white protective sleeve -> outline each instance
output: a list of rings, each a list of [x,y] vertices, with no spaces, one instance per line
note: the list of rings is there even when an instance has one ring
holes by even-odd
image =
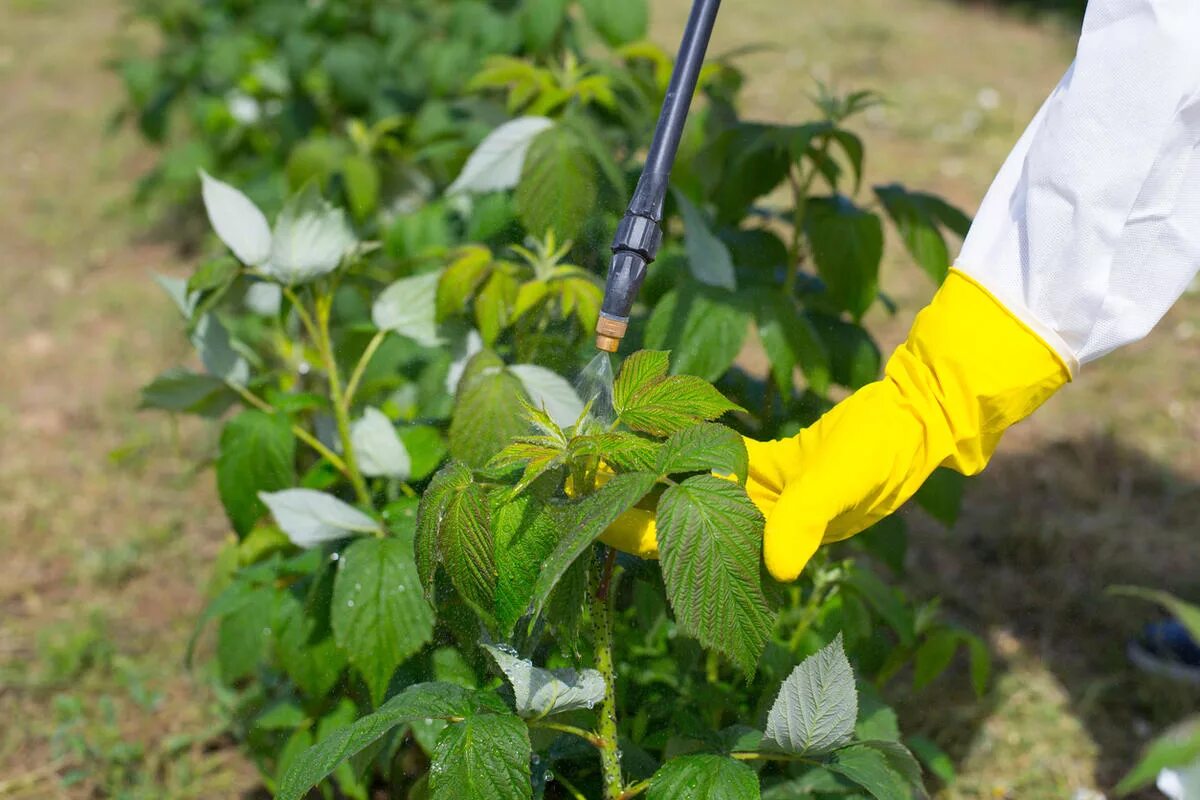
[[[1200,0],[1089,0],[1075,60],[1029,126],[993,182],[965,241],[955,267],[975,278],[1047,341],[1074,368],[1146,335],[1182,293],[1200,267],[1200,11]]]

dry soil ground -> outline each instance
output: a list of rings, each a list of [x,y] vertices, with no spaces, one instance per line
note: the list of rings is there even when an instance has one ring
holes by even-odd
[[[169,248],[139,238],[146,226],[127,207],[130,185],[147,157],[130,135],[104,135],[119,89],[101,65],[120,26],[119,0],[0,0],[0,552],[0,799],[115,796],[134,798],[238,797],[254,788],[253,774],[223,737],[206,674],[182,670],[183,645],[201,602],[208,565],[225,532],[208,477],[189,466],[209,452],[210,434],[135,411],[137,386],[187,353],[171,310],[148,278],[152,272],[186,270]],[[1103,593],[1113,583],[1152,584],[1200,597],[1196,524],[1200,507],[1200,379],[1199,298],[1187,298],[1150,339],[1097,365],[1006,440],[992,468],[970,488],[962,522],[950,532],[913,514],[912,593],[943,596],[949,614],[987,636],[999,665],[993,689],[982,704],[973,702],[957,675],[916,696],[897,694],[910,725],[940,741],[954,756],[960,776],[944,798],[1070,798],[1080,790],[1110,787],[1152,732],[1196,705],[1197,697],[1138,676],[1123,660],[1123,639],[1154,612]],[[843,88],[875,88],[891,102],[863,120],[871,179],[904,181],[943,193],[972,210],[1012,141],[1070,58],[1071,35],[1053,24],[1034,24],[946,0],[738,0],[725,5],[714,49],[761,43],[772,47],[740,61],[750,71],[749,110],[766,119],[803,119],[814,75]],[[896,342],[931,287],[893,257],[886,282],[903,307],[897,317],[873,320],[884,341]],[[655,36],[670,45],[682,26],[687,0],[655,0]]]

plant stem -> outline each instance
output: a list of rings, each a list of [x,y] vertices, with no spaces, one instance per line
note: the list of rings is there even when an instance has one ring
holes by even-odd
[[[600,752],[605,800],[619,800],[623,796],[621,768],[618,752],[618,736],[616,716],[615,677],[612,650],[612,631],[611,608],[608,594],[615,560],[606,556],[603,567],[592,585],[591,617],[596,655],[596,666],[604,679],[605,692],[599,708],[598,732],[600,739]]]
[[[543,729],[551,730],[581,738],[597,748],[603,748],[603,743],[601,737],[594,733],[578,727],[554,722],[539,720],[529,722],[529,727]]]
[[[799,762],[818,766],[822,763],[810,757],[792,754],[782,753],[750,752],[734,752],[729,754],[731,758],[744,761],[753,760],[765,760],[789,762]]]
[[[349,479],[360,502],[371,507],[371,497],[356,461],[351,436],[349,414],[342,388],[340,375],[332,345],[329,326],[333,299],[332,292],[319,293],[316,299],[316,326],[317,346],[325,365],[336,424],[342,445],[343,455]]]
[[[352,403],[366,368],[386,336],[386,331],[381,330],[375,334],[363,352],[346,386],[344,400],[348,410]]]
[[[291,429],[296,437],[311,447],[320,455],[345,476],[350,477],[346,464],[342,459],[308,431],[298,424],[292,424]],[[267,401],[259,397],[245,387],[226,381],[228,385],[246,402],[262,411],[272,414],[277,413],[276,409]]]
[[[634,784],[624,790],[618,800],[629,800],[641,794],[647,790],[651,783],[651,779],[647,779]]]

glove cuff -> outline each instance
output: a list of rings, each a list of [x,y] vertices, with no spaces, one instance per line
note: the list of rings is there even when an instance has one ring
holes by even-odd
[[[957,270],[952,270],[929,306],[918,315],[907,340],[890,359],[886,369],[887,379],[916,407],[922,408],[932,451],[946,454],[940,463],[971,475],[983,469],[1005,430],[1031,413],[1072,377],[1070,365],[1027,324],[978,283]]]

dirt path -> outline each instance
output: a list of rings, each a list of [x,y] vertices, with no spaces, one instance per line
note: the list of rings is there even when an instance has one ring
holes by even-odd
[[[172,312],[148,278],[152,271],[182,271],[167,248],[137,242],[138,225],[124,205],[141,153],[131,136],[103,137],[119,88],[100,66],[118,26],[118,0],[6,0],[0,23],[0,500],[0,718],[18,724],[0,724],[0,799],[123,795],[134,798],[235,797],[254,783],[252,772],[219,737],[213,698],[203,674],[187,675],[181,667],[184,642],[201,601],[205,576],[224,532],[207,476],[194,479],[192,464],[208,450],[207,432],[134,411],[137,386],[187,353]],[[953,798],[1069,798],[1079,789],[1111,785],[1147,737],[1197,699],[1136,677],[1124,664],[1122,640],[1150,611],[1101,594],[1112,582],[1150,583],[1196,593],[1200,458],[1199,300],[1191,298],[1172,313],[1152,340],[1099,364],[1007,441],[992,470],[972,487],[962,523],[951,533],[915,516],[911,584],[914,594],[942,594],[952,615],[988,635],[1000,667],[994,690],[981,705],[970,699],[959,680],[946,680],[921,698],[904,698],[914,726],[950,748],[962,773]],[[746,58],[751,113],[765,118],[802,119],[813,73],[845,88],[876,88],[892,102],[866,119],[870,177],[910,181],[973,208],[1015,135],[1069,60],[1069,40],[1061,32],[934,0],[865,0],[853,3],[744,0],[723,10],[716,48],[766,42],[777,49]],[[906,302],[896,320],[877,320],[886,341],[895,341],[930,288],[911,271],[891,269],[888,287]],[[671,45],[686,13],[687,0],[655,0],[656,36]]]
[[[102,65],[119,24],[116,1],[6,0],[0,17],[0,338],[0,639],[0,753],[0,797],[108,796],[123,791],[127,797],[231,797],[251,776],[232,751],[213,739],[218,720],[203,675],[184,674],[183,649],[223,529],[206,476],[195,481],[189,471],[204,442],[196,429],[177,430],[163,417],[135,412],[138,385],[187,353],[169,308],[149,279],[153,271],[180,271],[168,248],[135,243],[136,223],[126,208],[138,151],[131,137],[106,138],[105,129],[120,90]]]

